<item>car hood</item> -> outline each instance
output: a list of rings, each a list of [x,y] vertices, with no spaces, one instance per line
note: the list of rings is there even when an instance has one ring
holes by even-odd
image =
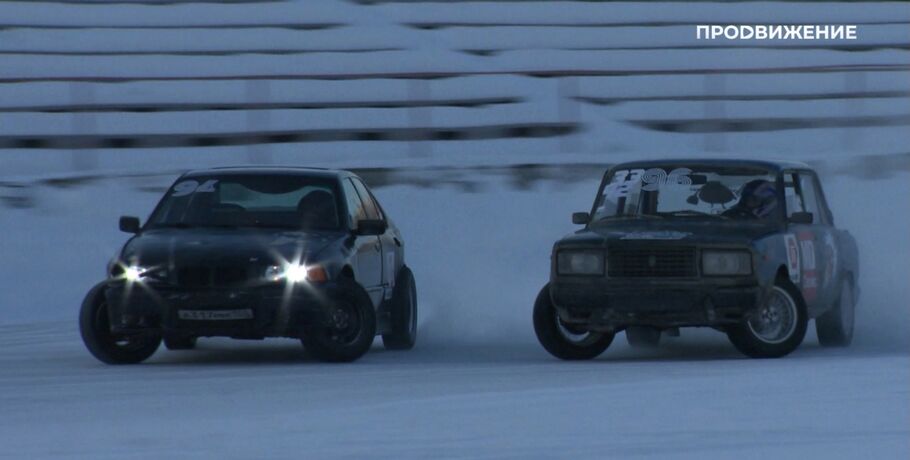
[[[615,221],[594,225],[565,237],[556,244],[563,246],[595,246],[636,242],[707,244],[742,246],[750,246],[752,242],[776,231],[777,227],[772,224],[763,224],[691,219],[643,220],[634,219]]]
[[[130,240],[124,247],[120,256],[121,261],[148,266],[155,265],[173,266],[203,264],[275,264],[282,260],[313,260],[318,257],[319,253],[332,244],[341,242],[349,236],[344,232],[309,232],[280,230],[224,229],[155,229],[146,231]]]

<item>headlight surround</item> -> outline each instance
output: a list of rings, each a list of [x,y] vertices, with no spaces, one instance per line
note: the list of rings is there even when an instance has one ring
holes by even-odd
[[[752,260],[751,253],[744,250],[707,250],[702,252],[702,273],[707,276],[742,276],[752,274]]]
[[[324,267],[320,265],[309,265],[290,263],[281,265],[273,265],[266,267],[264,274],[265,279],[272,282],[287,281],[292,283],[311,282],[322,282],[328,280],[327,273]]]
[[[606,259],[605,255],[605,251],[592,249],[588,250],[562,250],[557,252],[557,274],[562,275],[576,275],[601,276],[605,274]]]

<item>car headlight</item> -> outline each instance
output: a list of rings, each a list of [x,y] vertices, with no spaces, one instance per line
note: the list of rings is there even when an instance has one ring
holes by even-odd
[[[715,275],[748,275],[752,273],[752,268],[751,253],[744,251],[704,251],[702,255],[702,271],[704,275],[714,276]]]
[[[601,250],[564,250],[557,253],[557,273],[561,275],[603,275],[605,272],[605,253]]]
[[[146,268],[137,266],[129,266],[124,268],[124,278],[128,281],[137,281],[146,275],[148,270]]]
[[[128,265],[119,263],[114,263],[110,271],[110,277],[116,280],[124,280],[131,283],[136,282],[143,281],[150,278],[161,281],[166,279],[168,273],[165,268],[157,267],[148,267],[132,264]]]
[[[287,281],[292,283],[309,282],[319,282],[328,280],[326,270],[321,265],[307,265],[291,263],[287,264],[267,266],[264,275],[266,280],[275,282],[280,281]]]

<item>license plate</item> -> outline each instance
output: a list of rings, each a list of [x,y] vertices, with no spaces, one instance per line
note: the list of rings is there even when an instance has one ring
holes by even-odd
[[[253,318],[253,313],[251,309],[236,309],[232,310],[178,310],[178,316],[180,320],[201,320],[205,321],[232,320],[244,320]]]

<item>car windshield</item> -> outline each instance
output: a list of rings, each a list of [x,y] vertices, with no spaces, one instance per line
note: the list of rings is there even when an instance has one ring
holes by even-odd
[[[302,230],[338,230],[341,226],[337,184],[333,179],[298,175],[247,175],[227,174],[219,176],[195,176],[181,179],[171,187],[149,221],[149,227],[166,227],[279,228]]]
[[[669,165],[647,168],[618,168],[604,180],[594,206],[593,223],[625,218],[679,219],[686,218],[767,222],[779,216],[778,196],[774,172],[755,167],[720,166]]]

